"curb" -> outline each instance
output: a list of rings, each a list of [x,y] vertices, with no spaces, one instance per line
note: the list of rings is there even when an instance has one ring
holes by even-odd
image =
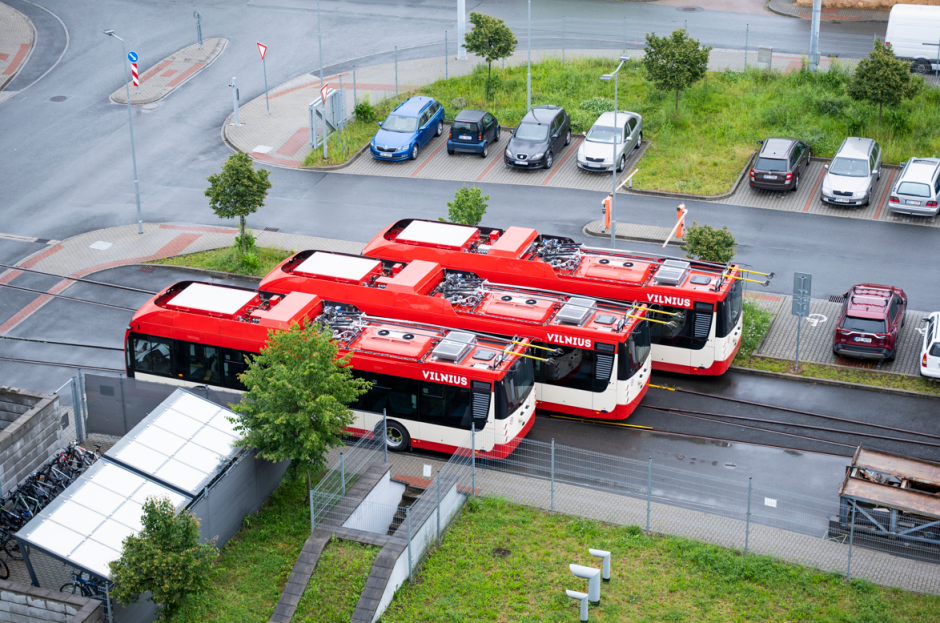
[[[29,45],[29,49],[26,56],[21,62],[16,71],[5,79],[0,79],[0,91],[3,91],[6,86],[18,75],[27,64],[31,57],[36,47],[36,43],[38,38],[38,33],[31,19],[23,13],[9,6],[15,12],[20,14],[25,19],[29,26],[31,31],[31,39]]]
[[[136,106],[149,104],[164,99],[182,87],[209,67],[218,59],[227,47],[229,40],[223,37],[218,37],[221,42],[221,48],[218,53],[210,60],[198,71],[192,74],[179,84],[164,94],[154,98],[135,102],[131,101],[131,106]],[[127,102],[119,102],[113,99],[114,91],[108,98],[110,102],[121,105],[127,105]],[[190,46],[186,46],[161,60],[163,60],[180,52]],[[207,37],[204,39],[212,39],[217,37]]]
[[[663,240],[659,239],[648,238],[636,236],[627,236],[615,235],[616,240],[620,240],[656,244],[662,244]],[[582,229],[582,233],[589,237],[600,239],[609,239],[609,234],[597,234],[593,233],[588,230],[588,225],[585,225]],[[685,241],[672,241],[666,246],[672,246],[681,248],[686,246]]]
[[[804,20],[807,20],[811,18],[805,18],[780,11],[771,6],[772,2],[768,0],[765,4],[764,8],[773,13],[780,16]],[[888,20],[874,19],[866,19],[860,18],[856,20],[847,20],[852,22],[873,23],[887,23]],[[846,20],[837,18],[831,19],[821,19],[821,21],[844,23]],[[812,11],[812,7],[806,7],[808,10]],[[647,0],[639,0],[642,1],[649,1]]]
[[[732,365],[730,369],[738,372],[760,376],[792,381],[813,383],[859,390],[865,390],[908,397],[916,397],[940,400],[940,395],[929,394],[892,388],[880,387],[857,383],[827,379],[822,379],[815,377],[799,376],[791,374],[756,369]]]
[[[739,176],[729,192],[712,196],[696,195],[680,193],[671,193],[663,191],[632,189],[629,192],[633,194],[690,200],[715,201],[729,197],[735,193],[746,175],[758,152],[756,148],[746,162]]]
[[[262,277],[253,276],[201,268],[180,265],[153,263],[129,263],[121,266],[151,267],[180,269],[184,271],[192,272],[212,277],[224,279],[236,279],[260,282]],[[97,272],[103,272],[103,270],[111,270],[108,268]],[[170,257],[179,257],[177,256],[167,256]]]

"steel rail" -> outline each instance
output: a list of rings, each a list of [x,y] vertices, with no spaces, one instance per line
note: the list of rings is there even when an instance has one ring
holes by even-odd
[[[97,370],[111,372],[126,372],[122,369],[111,368],[81,364],[75,364],[25,359],[5,357],[0,356],[0,361],[5,361],[38,365],[44,365],[60,367],[78,368],[90,370]]]
[[[113,347],[63,342],[49,340],[15,337],[4,335],[0,335],[0,340],[6,340],[21,341],[57,345],[85,348],[102,349],[107,350],[124,351],[124,347]]]
[[[131,287],[107,283],[93,280],[50,273],[27,268],[0,264],[0,268],[4,268],[47,276],[84,283],[120,289],[151,295],[151,296],[159,293]]]
[[[55,294],[40,290],[18,286],[14,286],[7,284],[0,284],[0,288],[8,288],[25,291],[42,295],[51,296],[73,301],[80,302],[133,312],[139,311],[137,309],[114,305],[110,304],[71,297],[60,294]]]

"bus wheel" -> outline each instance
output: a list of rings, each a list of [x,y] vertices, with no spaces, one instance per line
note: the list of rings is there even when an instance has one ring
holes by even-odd
[[[395,420],[388,420],[385,439],[389,450],[396,452],[401,452],[407,450],[411,443],[411,438],[406,428]]]

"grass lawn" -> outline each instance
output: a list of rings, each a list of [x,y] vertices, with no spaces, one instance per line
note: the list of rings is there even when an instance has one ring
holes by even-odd
[[[278,249],[262,247],[255,247],[254,259],[247,259],[232,247],[224,247],[216,249],[186,255],[182,255],[164,258],[150,263],[154,264],[184,266],[262,277],[266,275],[282,261],[291,255],[294,251],[286,251]]]
[[[310,533],[310,517],[305,478],[285,479],[256,515],[247,517],[242,528],[224,547],[212,572],[210,589],[206,594],[189,600],[182,612],[170,619],[170,623],[265,623],[271,615],[303,544]]]
[[[564,589],[586,590],[586,584],[568,572],[569,562],[599,567],[599,560],[588,555],[589,546],[612,551],[612,583],[602,585],[600,606],[590,608],[590,620],[601,623],[805,621],[843,623],[926,623],[936,621],[940,598],[878,587],[863,580],[846,584],[840,576],[779,562],[681,538],[644,536],[638,527],[610,526],[515,505],[495,498],[468,505],[443,542],[416,575],[416,584],[405,583],[382,618],[383,623],[491,621],[507,622],[578,621],[578,603],[565,596]],[[499,547],[512,553],[499,559],[492,552]]]
[[[325,547],[293,618],[294,623],[348,623],[364,587],[373,563],[381,548],[352,542],[339,540],[334,537]]]
[[[881,127],[877,127],[877,108],[853,102],[844,94],[848,75],[835,61],[828,72],[812,73],[711,72],[708,78],[680,95],[679,109],[676,113],[674,93],[662,93],[647,81],[639,60],[629,62],[620,72],[618,102],[622,109],[641,113],[644,120],[644,139],[653,140],[633,181],[636,188],[714,196],[729,191],[759,140],[772,136],[794,136],[809,141],[816,156],[831,157],[846,135],[871,137],[882,143],[884,163],[898,163],[914,156],[932,156],[940,151],[940,90],[929,89],[895,109],[886,109]],[[551,103],[564,106],[572,116],[573,132],[585,132],[601,112],[613,109],[613,86],[598,79],[615,66],[611,59],[577,59],[564,64],[555,59],[532,65],[532,105]],[[470,75],[435,82],[413,93],[432,96],[443,103],[449,120],[463,107],[491,110],[504,126],[515,126],[526,111],[526,66],[516,66],[492,72],[498,84],[490,101],[485,98],[486,67],[479,64]],[[353,123],[348,126],[349,154],[367,143],[377,129],[375,123]],[[383,119],[391,106],[385,101],[379,107],[378,118]]]

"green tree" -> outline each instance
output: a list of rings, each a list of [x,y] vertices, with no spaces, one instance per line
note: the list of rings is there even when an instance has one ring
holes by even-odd
[[[466,50],[483,58],[488,63],[487,93],[490,92],[491,69],[493,62],[512,55],[518,42],[512,32],[503,20],[483,14],[472,12],[470,16],[470,21],[473,26],[472,31],[464,36],[464,46]]]
[[[678,112],[679,93],[705,77],[711,46],[701,47],[699,41],[688,37],[684,29],[678,29],[668,37],[658,37],[653,33],[646,33],[646,46],[643,64],[651,81],[664,90],[676,91],[675,108]]]
[[[342,432],[352,421],[352,413],[347,406],[368,390],[370,385],[366,380],[353,377],[348,354],[341,358],[329,330],[313,323],[301,326],[294,323],[289,330],[270,332],[267,346],[250,361],[246,370],[240,377],[248,390],[242,401],[232,409],[238,414],[234,427],[244,435],[238,444],[256,448],[260,457],[275,462],[292,459],[297,467],[320,469],[325,465],[325,455],[331,447],[342,445]]]
[[[737,244],[730,230],[724,225],[720,230],[707,225],[699,225],[693,220],[692,225],[685,228],[683,239],[686,244],[686,257],[693,259],[723,263],[727,263],[732,260]]]
[[[895,106],[916,94],[921,87],[920,83],[910,75],[910,63],[896,58],[890,45],[876,38],[874,48],[868,57],[860,60],[847,87],[847,93],[852,99],[878,105],[878,126],[881,124],[883,105]]]
[[[439,218],[439,221],[444,222],[456,223],[464,225],[475,226],[480,223],[487,209],[489,196],[483,196],[480,188],[463,186],[457,191],[453,202],[448,202],[448,219]]]
[[[151,498],[145,500],[141,522],[143,530],[124,539],[121,557],[110,563],[111,579],[115,585],[111,593],[116,600],[125,605],[138,602],[142,594],[151,593],[149,600],[160,605],[162,617],[166,619],[179,610],[187,596],[205,591],[208,587],[211,568],[218,553],[214,543],[199,543],[199,522],[188,510],[178,512],[168,498]]]
[[[239,240],[243,253],[247,252],[249,245],[245,230],[247,216],[255,212],[264,205],[264,201],[271,184],[268,179],[270,171],[263,169],[255,170],[252,165],[252,160],[249,155],[243,152],[237,152],[228,158],[220,173],[210,175],[208,179],[210,186],[204,193],[210,200],[210,207],[218,217],[224,219],[239,218],[241,235]]]

